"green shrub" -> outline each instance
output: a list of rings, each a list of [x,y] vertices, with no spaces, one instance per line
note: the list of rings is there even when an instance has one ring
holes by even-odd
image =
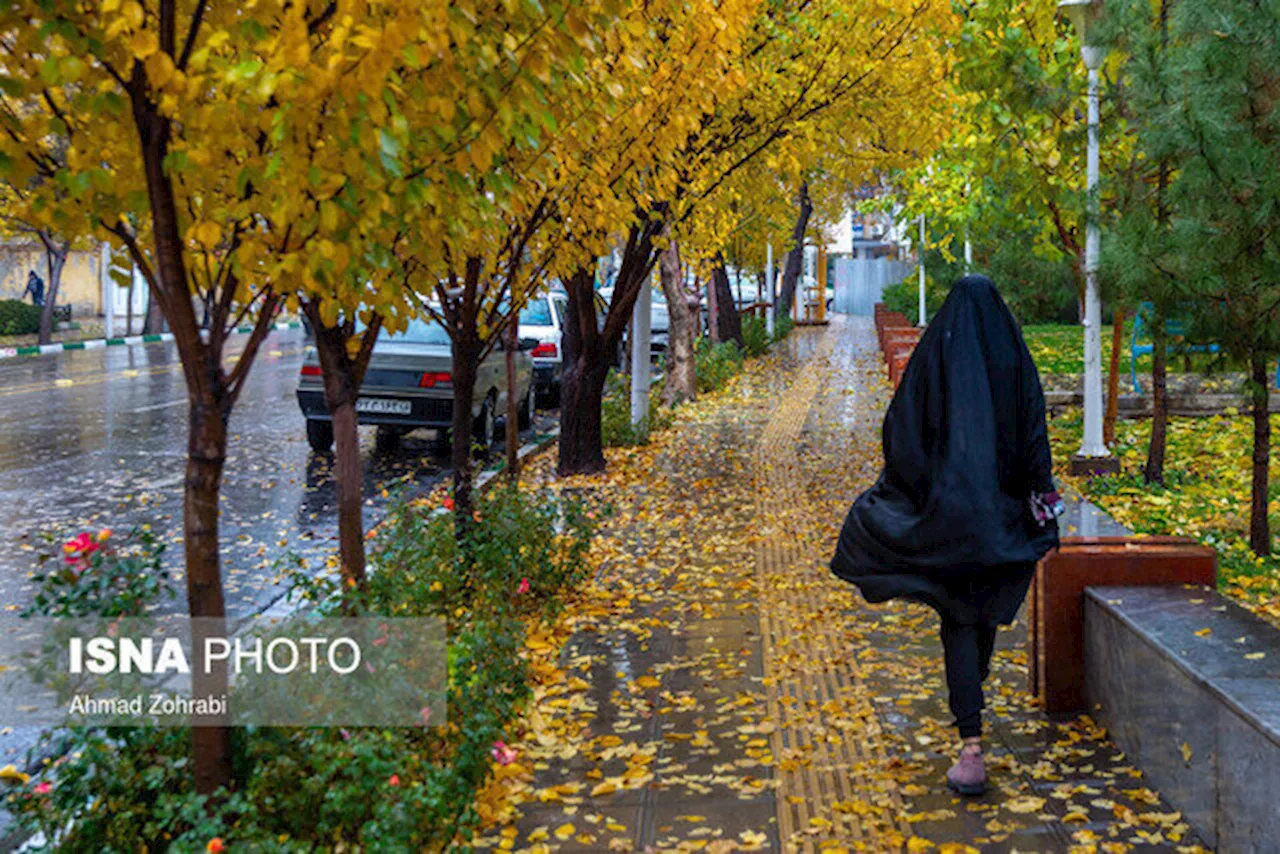
[[[36,585],[36,594],[23,616],[71,618],[96,616],[115,617],[139,617],[162,598],[175,596],[169,577],[161,562],[165,547],[146,528],[137,528],[122,537],[104,529],[95,536],[84,531],[60,544],[49,539],[50,552],[40,555],[40,569],[31,576]]]
[[[605,447],[631,447],[646,444],[653,433],[669,427],[674,419],[674,413],[662,403],[662,382],[654,383],[650,391],[650,401],[648,417],[638,425],[632,424],[631,413],[629,376],[612,370],[607,378],[602,407],[602,439]]]
[[[742,369],[744,358],[742,352],[734,341],[712,344],[709,338],[699,338],[696,350],[696,363],[697,389],[699,393],[709,393],[722,387]]]
[[[773,344],[786,338],[794,328],[794,321],[789,315],[781,315],[775,318],[775,326],[773,338]]]
[[[747,357],[758,357],[766,353],[772,342],[768,334],[766,321],[763,317],[751,316],[742,319],[742,333],[744,345],[743,349]]]
[[[1,299],[0,304],[0,335],[20,335],[38,333],[41,313],[40,308],[20,300],[10,299]]]
[[[200,851],[216,836],[231,850],[300,851],[343,849],[386,850],[444,850],[455,837],[467,838],[480,821],[473,808],[475,792],[489,774],[493,749],[530,694],[524,658],[525,626],[551,615],[560,605],[560,593],[587,578],[591,523],[581,505],[507,487],[477,497],[475,522],[459,537],[451,513],[429,512],[410,503],[395,507],[373,543],[367,589],[342,598],[333,582],[298,579],[297,590],[314,600],[321,616],[341,611],[402,617],[446,615],[449,621],[447,722],[443,726],[338,729],[250,727],[233,730],[237,789],[211,806],[192,790],[189,732],[180,728],[67,728],[48,734],[43,748],[59,755],[41,781],[16,789],[8,804],[26,831],[42,832],[51,845],[68,850],[119,851],[156,850]]]
[[[1048,259],[1037,256],[1025,249],[1029,241],[1012,239],[1001,242],[991,257],[986,272],[991,277],[1011,310],[1022,324],[1055,323],[1073,323],[1077,321],[1077,279],[1071,262],[1068,258]]]
[[[917,275],[910,275],[900,282],[884,289],[882,298],[888,310],[901,312],[913,323],[918,320],[919,308],[919,287]],[[926,313],[928,318],[932,318],[940,308],[949,292],[952,282],[948,280],[945,284],[939,284],[932,275],[926,274]]]

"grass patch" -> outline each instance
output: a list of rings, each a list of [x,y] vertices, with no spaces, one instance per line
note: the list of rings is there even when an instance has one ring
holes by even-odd
[[[1024,339],[1041,374],[1083,374],[1083,327],[1072,324],[1033,324],[1022,327]],[[1190,373],[1208,373],[1222,370],[1227,366],[1222,358],[1215,354],[1193,352],[1184,355],[1189,358]],[[1132,317],[1125,322],[1120,359],[1121,373],[1127,378],[1130,368],[1132,333]],[[1113,326],[1109,324],[1102,327],[1102,361],[1105,374],[1111,357]],[[1174,348],[1170,352],[1168,367],[1170,373],[1185,373],[1188,366],[1185,356]],[[1137,359],[1137,369],[1140,376],[1149,375],[1152,369],[1152,356],[1146,353]],[[1140,343],[1150,343],[1149,337],[1144,337]]]
[[[1113,452],[1121,459],[1122,471],[1119,475],[1087,479],[1066,476],[1067,459],[1079,446],[1081,435],[1080,411],[1072,410],[1050,420],[1050,435],[1059,477],[1067,481],[1121,523],[1137,533],[1190,536],[1219,551],[1219,589],[1280,624],[1280,559],[1273,557],[1257,558],[1248,547],[1251,477],[1252,422],[1247,416],[1220,416],[1209,418],[1170,418],[1165,485],[1145,483],[1142,476],[1150,434],[1150,420],[1119,421]],[[1280,528],[1280,501],[1274,488],[1268,510],[1273,536]],[[1271,484],[1280,483],[1280,462],[1273,453],[1270,468]],[[1280,429],[1280,416],[1272,416],[1273,431]]]

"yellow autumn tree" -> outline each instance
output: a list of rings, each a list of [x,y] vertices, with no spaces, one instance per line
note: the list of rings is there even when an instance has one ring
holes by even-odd
[[[562,473],[598,471],[605,465],[599,438],[599,406],[610,352],[624,329],[641,287],[647,286],[655,261],[668,242],[660,237],[671,227],[675,234],[694,210],[744,167],[836,109],[844,106],[846,123],[841,133],[868,146],[912,113],[916,102],[935,96],[940,83],[939,50],[943,39],[954,31],[956,21],[949,4],[932,0],[912,2],[789,2],[747,5],[728,15],[724,6],[713,16],[701,16],[690,26],[706,26],[708,21],[738,41],[724,54],[730,61],[699,116],[679,129],[679,141],[645,170],[625,174],[615,185],[615,194],[631,203],[622,255],[607,316],[597,325],[589,295],[595,267],[583,267],[567,279],[573,317],[569,330],[563,388],[559,468]],[[681,82],[681,54],[665,56],[659,68]],[[663,95],[662,80],[653,80],[646,91]],[[588,154],[607,157],[607,147]]]
[[[312,249],[323,238],[324,201],[337,198],[360,163],[309,157],[307,169],[294,169],[300,152],[322,143],[317,126],[345,126],[357,141],[351,148],[377,152],[380,125],[392,119],[382,97],[392,57],[403,57],[409,41],[434,33],[431,8],[352,2],[264,2],[248,6],[167,0],[105,0],[100,4],[9,3],[0,12],[0,28],[6,48],[0,94],[4,127],[0,164],[6,180],[37,188],[24,203],[23,216],[57,225],[66,235],[106,234],[125,247],[164,313],[181,356],[190,408],[183,528],[188,607],[192,616],[219,619],[225,615],[218,547],[218,498],[227,448],[227,421],[282,300],[317,271]],[[193,729],[195,786],[206,794],[233,783],[230,735],[224,727]],[[224,346],[231,332],[248,318],[254,326],[236,363],[224,361]],[[209,329],[202,334],[195,305],[208,305]],[[197,690],[218,690],[226,674],[216,674]]]

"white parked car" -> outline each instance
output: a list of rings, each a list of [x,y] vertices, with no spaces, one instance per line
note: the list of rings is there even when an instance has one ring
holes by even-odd
[[[669,339],[670,319],[669,310],[664,291],[659,288],[653,288],[650,315],[650,348],[651,356],[655,357],[665,352],[667,348]],[[607,302],[612,299],[613,287],[607,287],[599,290],[597,294]],[[629,348],[629,343],[624,343],[624,348]]]
[[[534,383],[539,394],[552,399],[558,394],[563,368],[563,331],[569,296],[563,291],[554,288],[531,299],[520,314],[517,335],[522,340],[534,338],[537,342],[529,353],[532,357]],[[608,310],[608,304],[600,294],[596,294],[596,310],[598,324],[602,325]]]

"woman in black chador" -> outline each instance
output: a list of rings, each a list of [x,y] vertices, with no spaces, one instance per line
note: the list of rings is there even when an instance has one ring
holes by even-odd
[[[986,786],[981,744],[982,684],[988,674],[998,625],[1012,622],[1028,590],[1036,562],[1058,543],[1056,516],[1063,510],[1052,480],[1044,398],[1038,374],[1014,318],[988,277],[970,275],[958,281],[918,344],[885,417],[882,437],[885,468],[875,485],[856,499],[844,524],[831,568],[836,575],[857,585],[868,603],[904,597],[929,604],[940,614],[950,705],[963,742],[958,763],[946,775],[950,787],[964,794],[980,794]]]

